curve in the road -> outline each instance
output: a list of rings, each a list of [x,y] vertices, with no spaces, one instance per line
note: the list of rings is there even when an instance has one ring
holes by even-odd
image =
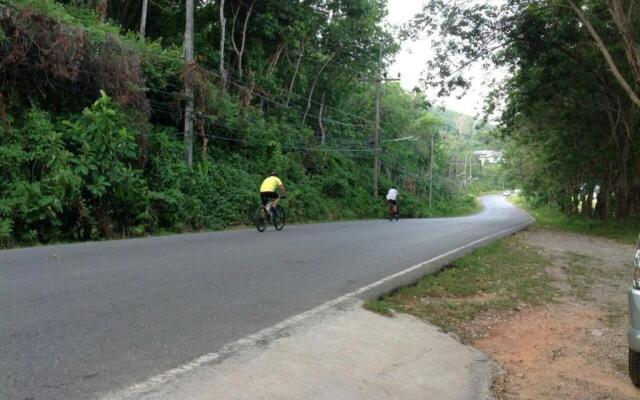
[[[484,211],[476,215],[458,218],[404,220],[397,223],[374,221],[287,226],[283,232],[270,231],[261,235],[251,230],[199,234],[0,251],[0,371],[0,398],[82,399],[130,386],[155,376],[160,377],[194,367],[216,355],[227,344],[257,332],[267,332],[309,312],[337,301],[344,296],[385,289],[424,273],[423,269],[526,225],[530,217],[498,196],[483,197]]]

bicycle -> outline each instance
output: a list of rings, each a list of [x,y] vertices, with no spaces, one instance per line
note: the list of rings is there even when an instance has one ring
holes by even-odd
[[[266,229],[267,223],[271,223],[277,231],[281,231],[283,229],[286,222],[286,214],[285,210],[283,206],[279,204],[274,213],[272,205],[273,201],[269,201],[266,206],[261,206],[257,209],[255,217],[256,229],[260,232],[264,232]]]
[[[393,221],[394,217],[396,221],[400,220],[398,218],[398,212],[397,203],[391,203],[390,200],[388,206],[389,204],[388,210],[389,208],[388,215],[389,221]]]

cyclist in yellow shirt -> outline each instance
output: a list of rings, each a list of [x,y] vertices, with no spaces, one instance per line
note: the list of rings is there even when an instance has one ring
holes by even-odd
[[[269,200],[273,199],[272,208],[271,213],[275,212],[280,197],[277,191],[278,189],[284,197],[286,194],[286,190],[284,185],[278,177],[276,172],[272,172],[270,176],[264,179],[260,187],[260,195],[263,207],[268,204]]]

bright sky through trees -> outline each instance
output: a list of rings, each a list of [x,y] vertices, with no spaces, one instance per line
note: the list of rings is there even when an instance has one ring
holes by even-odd
[[[391,76],[396,76],[399,72],[401,75],[401,85],[408,90],[420,85],[420,78],[425,68],[427,59],[430,55],[428,38],[421,38],[420,40],[410,41],[403,41],[402,47],[389,71]],[[482,82],[492,77],[491,72],[483,71],[480,65],[475,65],[469,68],[474,78],[474,84],[470,91],[459,99],[454,95],[437,100],[436,104],[442,104],[452,110],[469,115],[475,115],[481,111],[484,98],[490,89]],[[398,25],[406,23],[417,13],[422,10],[424,0],[388,0],[388,11],[387,22],[393,25]],[[433,101],[435,96],[428,94],[428,98]]]

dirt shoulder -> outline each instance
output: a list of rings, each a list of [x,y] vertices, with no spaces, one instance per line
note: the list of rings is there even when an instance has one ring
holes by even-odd
[[[537,229],[520,233],[456,262],[453,267],[370,305],[382,309],[388,307],[413,314],[456,334],[462,341],[473,345],[495,359],[505,369],[494,382],[493,392],[496,399],[639,399],[640,391],[631,384],[627,372],[627,346],[625,333],[627,324],[626,294],[630,277],[633,246],[606,239],[564,232]]]

